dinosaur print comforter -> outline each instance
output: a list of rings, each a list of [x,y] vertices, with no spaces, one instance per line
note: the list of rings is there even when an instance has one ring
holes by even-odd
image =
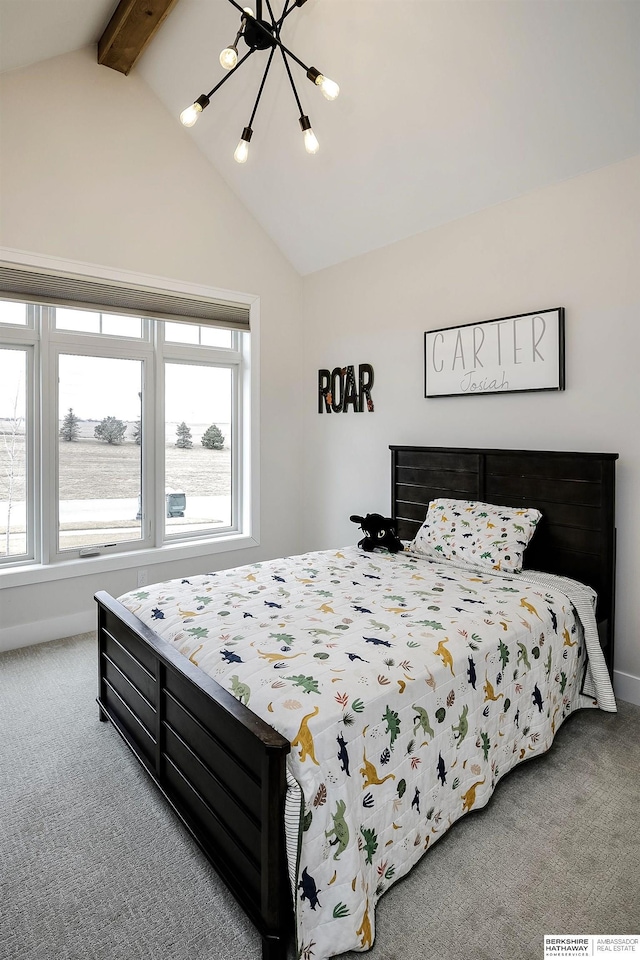
[[[486,804],[500,778],[518,762],[547,750],[559,725],[575,708],[596,705],[596,700],[579,694],[586,663],[583,629],[566,594],[551,586],[527,582],[522,576],[487,575],[406,554],[364,553],[353,547],[257,564],[138,589],[119,601],[290,740],[289,770],[300,786],[304,802],[295,895],[298,947],[301,960],[320,960],[348,950],[367,950],[374,942],[376,901],[395,880],[404,875],[459,817]]]

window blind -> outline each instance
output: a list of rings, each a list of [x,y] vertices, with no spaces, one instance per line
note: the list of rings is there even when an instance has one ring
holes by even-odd
[[[72,307],[101,312],[111,311],[121,314],[179,322],[188,322],[244,330],[249,330],[249,306],[180,292],[145,286],[131,285],[105,279],[58,273],[54,271],[36,269],[15,264],[0,263],[0,298],[56,306]]]

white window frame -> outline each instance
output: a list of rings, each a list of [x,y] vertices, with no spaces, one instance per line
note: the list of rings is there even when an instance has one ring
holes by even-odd
[[[119,338],[103,334],[83,334],[51,328],[42,340],[34,326],[0,325],[1,340],[31,345],[34,365],[38,359],[42,377],[30,389],[31,411],[28,415],[31,439],[47,431],[48,445],[42,444],[42,459],[38,457],[38,443],[31,452],[32,495],[28,501],[32,516],[30,531],[41,530],[40,542],[33,545],[34,558],[0,566],[0,588],[55,580],[144,565],[211,555],[259,546],[259,538],[259,376],[260,306],[258,296],[146,275],[0,248],[0,260],[42,269],[136,285],[151,286],[171,292],[229,302],[249,307],[250,333],[234,338],[242,367],[242,390],[234,377],[238,421],[233,438],[237,485],[232,495],[234,529],[210,535],[195,536],[188,540],[164,536],[164,422],[155,409],[155,443],[147,445],[143,469],[143,484],[148,497],[155,485],[155,540],[141,545],[138,541],[104,549],[99,556],[88,558],[70,557],[67,551],[57,554],[57,502],[57,484],[47,480],[48,490],[39,479],[57,476],[57,419],[57,391],[53,378],[58,352],[75,352],[80,343],[93,355],[97,348],[107,356],[123,355],[113,348]],[[172,343],[161,344],[147,364],[146,377],[157,378],[162,375],[165,357],[177,358],[196,348]],[[127,339],[126,359],[136,359],[151,349],[150,340]],[[49,404],[48,426],[38,421],[41,397],[56,397],[56,404]],[[151,413],[150,404],[160,405],[160,392],[147,388],[143,418]],[[228,348],[200,347],[212,358],[217,354],[221,362],[230,355]]]
[[[26,363],[25,408],[25,475],[26,497],[26,552],[3,562],[6,566],[18,569],[33,565],[39,558],[39,543],[36,536],[40,528],[41,511],[40,506],[40,448],[36,441],[40,431],[40,423],[39,412],[40,408],[38,382],[35,373],[38,368],[39,354],[39,342],[32,323],[29,328],[17,325],[7,326],[2,333],[2,349],[13,349],[25,355]]]
[[[202,365],[227,369],[231,366],[232,418],[231,460],[233,465],[231,491],[231,525],[222,529],[216,536],[236,532],[242,528],[242,453],[243,416],[240,369],[243,359],[239,335],[234,332],[232,349],[186,345],[163,341],[157,345],[158,367],[157,376],[162,385],[157,391],[157,397],[165,396],[165,370],[168,363]],[[157,416],[158,429],[156,447],[158,458],[154,475],[166,481],[165,472],[166,465],[164,437],[165,419]],[[179,542],[185,536],[168,533],[165,524],[164,498],[156,506],[162,513],[162,525],[164,529],[164,542]],[[191,541],[211,535],[204,532],[200,534],[191,534]],[[163,327],[158,327],[159,339],[163,338]],[[156,516],[156,530],[161,529]]]
[[[79,334],[67,331],[58,331],[50,324],[48,338],[50,398],[43,434],[51,439],[50,461],[52,469],[49,473],[51,479],[48,504],[45,542],[47,546],[42,558],[53,564],[66,560],[79,559],[79,547],[64,549],[59,548],[59,532],[60,508],[59,487],[60,483],[59,454],[60,445],[58,436],[60,419],[58,382],[59,376],[59,359],[61,355],[68,355],[140,361],[142,365],[141,387],[144,398],[154,396],[153,361],[153,349],[149,341],[131,340],[124,343],[117,338],[99,334]],[[98,544],[94,547],[102,554],[121,554],[152,547],[150,524],[142,524],[140,539],[121,541],[114,545]],[[141,460],[141,484],[144,488],[145,478],[153,474],[149,466],[153,461],[153,443],[143,445]],[[152,486],[149,491],[152,497],[154,493]],[[43,341],[46,336],[43,330]]]

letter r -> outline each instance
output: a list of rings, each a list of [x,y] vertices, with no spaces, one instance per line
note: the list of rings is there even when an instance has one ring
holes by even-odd
[[[331,413],[332,409],[327,396],[330,391],[331,375],[330,371],[326,369],[320,369],[318,372],[318,413],[326,412]]]

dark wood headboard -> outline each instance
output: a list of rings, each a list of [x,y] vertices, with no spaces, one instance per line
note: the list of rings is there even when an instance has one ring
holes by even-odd
[[[598,593],[597,619],[601,642],[610,673],[613,669],[615,585],[615,465],[618,454],[401,446],[392,446],[392,514],[402,539],[412,539],[424,520],[430,500],[440,497],[478,500],[513,507],[535,507],[542,513],[542,519],[525,553],[524,567],[570,577],[592,586]]]

